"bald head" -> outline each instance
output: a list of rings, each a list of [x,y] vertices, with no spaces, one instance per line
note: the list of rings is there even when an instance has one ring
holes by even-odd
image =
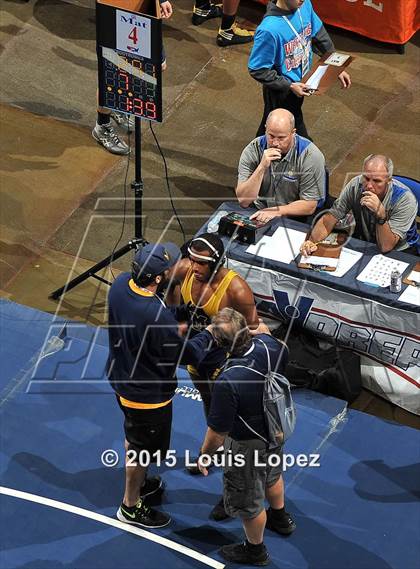
[[[295,127],[295,120],[293,114],[287,110],[279,108],[271,111],[267,118],[266,123],[266,128],[279,128],[286,131],[292,131]]]
[[[266,134],[268,146],[270,148],[274,148],[280,151],[283,157],[288,152],[294,143],[295,127],[295,123],[294,116],[288,110],[282,109],[275,109],[268,115],[266,123]]]

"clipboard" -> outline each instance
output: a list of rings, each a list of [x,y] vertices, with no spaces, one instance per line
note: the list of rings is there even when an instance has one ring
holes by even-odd
[[[333,232],[322,241],[317,244],[317,250],[312,254],[315,256],[328,258],[339,259],[343,247],[346,240],[346,234]],[[297,265],[299,268],[320,271],[327,271],[332,272],[336,270],[337,266],[319,265],[313,265],[309,263],[302,263],[300,260]],[[305,239],[308,239],[310,232],[308,232]]]
[[[338,259],[341,253],[342,247],[341,245],[335,246],[328,245],[318,244],[317,249],[314,253],[315,256],[329,258]],[[317,271],[327,271],[331,272],[336,270],[337,266],[319,265],[313,265],[309,263],[305,263],[299,262],[297,266],[303,269],[307,269]]]
[[[402,279],[402,283],[416,287],[420,287],[420,283],[417,282],[410,279],[409,280],[407,276]],[[415,266],[410,270],[408,274],[411,274],[412,271],[420,273],[420,262],[417,262]]]
[[[342,65],[330,64],[326,64],[326,60],[334,54],[340,55],[336,52],[326,52],[316,63],[314,67],[302,78],[301,82],[304,83],[317,72],[318,68],[323,65],[328,65],[325,73],[321,79],[317,90],[313,91],[313,94],[317,95],[324,94],[336,81],[341,72],[351,64],[356,59],[352,56],[350,54]]]

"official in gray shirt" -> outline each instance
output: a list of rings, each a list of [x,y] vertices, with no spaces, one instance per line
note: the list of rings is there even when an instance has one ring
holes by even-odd
[[[400,182],[392,178],[393,164],[391,160],[385,156],[372,154],[365,159],[362,174],[352,179],[345,187],[331,209],[315,225],[308,240],[303,243],[300,251],[304,254],[309,254],[317,250],[316,243],[322,240],[331,233],[337,221],[345,216],[350,210],[354,214],[355,222],[354,237],[377,244],[379,250],[384,253],[394,250],[405,250],[415,254],[419,238],[416,228],[415,220],[418,206],[416,198],[409,188]]]
[[[236,194],[241,206],[247,207],[252,204],[261,210],[250,217],[265,222],[275,217],[286,216],[307,216],[313,214],[317,208],[323,205],[326,197],[325,160],[320,150],[309,140],[296,134],[293,114],[284,109],[276,109],[269,114],[266,125],[266,134],[251,141],[242,152],[239,163]]]

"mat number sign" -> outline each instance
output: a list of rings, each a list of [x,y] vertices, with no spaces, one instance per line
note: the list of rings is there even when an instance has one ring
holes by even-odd
[[[116,22],[117,26],[116,35],[117,50],[127,52],[131,54],[151,59],[151,20],[139,15],[118,10],[116,12]]]

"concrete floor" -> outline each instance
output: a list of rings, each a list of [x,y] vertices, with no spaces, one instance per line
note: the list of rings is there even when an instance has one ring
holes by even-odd
[[[112,251],[118,240],[121,245],[134,236],[132,191],[129,186],[134,177],[133,159],[114,157],[97,145],[90,135],[96,116],[95,4],[93,0],[2,0],[0,25],[1,113],[2,120],[0,168],[1,178],[1,294],[17,302],[97,325],[106,321],[106,287],[94,281],[80,285],[59,303],[47,299],[50,292]],[[197,28],[190,24],[191,0],[177,0],[173,17],[163,28],[169,70],[164,74],[164,122],[154,128],[166,158],[174,204],[189,237],[221,202],[233,198],[238,158],[242,149],[254,136],[262,111],[260,87],[247,73],[248,46],[221,49],[214,44],[218,23],[213,20]],[[305,101],[305,116],[312,138],[325,154],[331,173],[331,194],[337,195],[347,178],[357,172],[365,155],[374,151],[391,155],[397,172],[420,179],[419,144],[419,54],[418,35],[407,45],[405,55],[399,55],[392,46],[382,45],[343,31],[330,30],[337,48],[352,53],[356,58],[351,69],[353,88],[345,93],[336,86],[326,95]],[[142,174],[144,179],[143,228],[146,239],[154,241],[165,231],[166,238],[181,243],[183,238],[173,214],[164,177],[164,166],[146,122],[142,127]],[[356,407],[418,426],[416,418],[364,392]],[[240,16],[257,25],[263,16],[264,7],[249,0],[241,4]],[[128,256],[115,263],[116,270],[130,266]]]

